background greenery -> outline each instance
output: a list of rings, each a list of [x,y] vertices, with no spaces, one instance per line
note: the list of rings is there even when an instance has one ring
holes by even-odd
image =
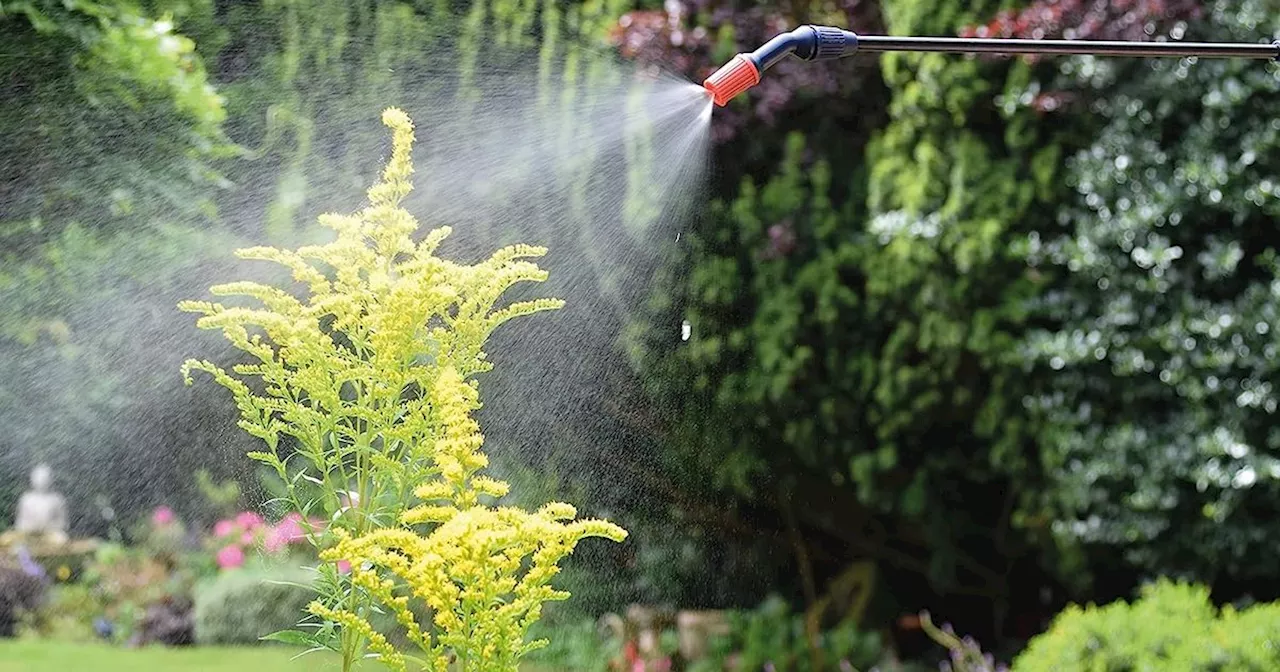
[[[181,649],[152,648],[139,651],[132,651],[100,645],[79,645],[63,643],[56,647],[34,641],[0,643],[0,669],[4,672],[35,672],[39,670],[89,668],[108,672],[146,669],[179,672],[229,672],[246,669],[270,669],[284,672],[316,669],[316,659],[308,658],[291,661],[295,653],[283,647],[255,648],[205,647]]]
[[[773,592],[802,607],[828,603],[831,617],[851,615],[869,630],[888,628],[900,614],[928,607],[988,641],[1031,637],[1069,600],[1128,598],[1143,579],[1169,574],[1206,583],[1219,601],[1276,599],[1280,436],[1273,428],[1280,281],[1276,238],[1280,88],[1273,65],[1240,61],[1022,60],[899,54],[823,65],[781,64],[756,91],[716,114],[710,197],[684,220],[682,240],[620,311],[604,290],[571,293],[580,308],[538,338],[582,344],[581,367],[502,335],[519,373],[495,381],[487,434],[513,479],[532,497],[565,496],[633,531],[623,549],[585,548],[566,578],[578,608],[591,615],[636,600],[696,607],[753,607]],[[734,53],[802,21],[837,23],[865,32],[1109,38],[1270,41],[1280,29],[1274,0],[1130,3],[879,0],[626,2],[622,0],[182,1],[1,0],[0,13],[0,363],[0,510],[9,511],[34,460],[50,461],[72,499],[77,534],[107,535],[112,524],[168,502],[191,520],[212,520],[190,474],[200,467],[241,481],[250,504],[264,497],[225,399],[208,388],[182,388],[176,371],[184,356],[217,348],[172,309],[228,273],[234,246],[309,240],[315,214],[358,202],[383,142],[376,115],[389,104],[408,108],[425,137],[494,102],[475,83],[510,59],[532,69],[528,94],[571,92],[614,71],[608,63],[658,64],[696,80]],[[570,227],[543,238],[558,287],[611,287],[607,263],[583,264],[593,239]],[[506,204],[459,228],[463,252],[547,231],[517,217],[523,204]],[[423,218],[464,216],[423,195],[415,209]],[[869,602],[843,598],[840,579],[852,576],[871,589]],[[677,341],[681,320],[696,327],[688,344]],[[565,395],[538,394],[548,379]],[[513,407],[527,420],[502,424]]]

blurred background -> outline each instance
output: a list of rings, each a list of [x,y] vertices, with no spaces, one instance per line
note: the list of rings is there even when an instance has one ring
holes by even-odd
[[[583,0],[0,0],[0,529],[8,527],[36,464],[48,464],[74,540],[93,540],[92,550],[0,570],[1,670],[185,669],[179,658],[109,659],[129,643],[246,646],[297,617],[297,595],[264,594],[260,580],[298,564],[256,558],[257,548],[285,525],[266,504],[279,486],[243,456],[256,442],[237,428],[234,404],[216,385],[184,386],[177,370],[185,358],[230,356],[215,334],[199,332],[175,304],[248,272],[231,252],[252,244],[295,246],[323,239],[316,215],[357,210],[390,145],[379,112],[403,106],[418,124],[418,189],[406,205],[427,227],[455,226],[443,256],[470,261],[514,240],[549,245],[551,281],[533,292],[568,299],[568,309],[498,333],[480,417],[496,467],[530,503],[561,498],[630,530],[626,544],[583,544],[561,578],[575,598],[547,612],[553,645],[535,662],[549,670],[768,669],[996,669],[931,627],[945,623],[1015,669],[1088,669],[1018,656],[1068,605],[1131,600],[1163,578],[1151,601],[1094,613],[1044,647],[1111,650],[1177,640],[1199,630],[1255,639],[1219,643],[1231,664],[1280,634],[1278,611],[1262,611],[1280,592],[1280,433],[1276,426],[1280,298],[1280,80],[1269,62],[861,54],[832,63],[781,62],[759,86],[691,129],[654,127],[640,150],[608,134],[618,122],[590,97],[619,95],[637,76],[698,82],[726,60],[802,23],[838,24],[864,34],[1267,42],[1280,35],[1280,4],[1272,0],[994,0]],[[504,172],[524,147],[554,146],[575,165],[547,178]],[[226,648],[191,670],[245,664],[255,652]],[[280,607],[242,628],[244,602],[256,598]],[[82,642],[77,664],[43,657],[60,642]],[[1163,670],[1211,669],[1164,651]]]

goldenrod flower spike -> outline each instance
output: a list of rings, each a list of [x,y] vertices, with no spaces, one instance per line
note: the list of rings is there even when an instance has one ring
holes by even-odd
[[[249,359],[228,371],[206,360],[188,360],[181,373],[189,384],[192,372],[203,371],[230,391],[241,414],[240,426],[267,446],[249,456],[271,466],[286,483],[294,510],[312,515],[322,505],[333,521],[323,535],[314,537],[325,563],[349,563],[350,571],[309,607],[310,614],[336,626],[341,637],[317,644],[341,649],[345,668],[369,651],[392,670],[516,672],[520,658],[545,643],[526,639],[545,602],[569,597],[551,586],[560,562],[586,537],[623,541],[627,532],[607,521],[577,519],[573,506],[553,502],[533,512],[492,503],[508,494],[509,484],[482,474],[488,464],[478,423],[479,391],[474,376],[492,368],[482,347],[492,332],[511,319],[562,307],[564,302],[543,297],[493,309],[504,293],[517,283],[545,281],[547,274],[530,260],[545,255],[545,248],[523,245],[505,247],[475,266],[460,265],[434,255],[451,230],[440,227],[413,241],[420,223],[400,205],[411,189],[413,124],[404,111],[388,109],[381,119],[392,131],[392,153],[377,183],[368,190],[369,206],[351,215],[326,214],[319,221],[336,235],[330,243],[292,250],[258,247],[238,251],[240,258],[281,264],[307,292],[302,296],[260,282],[230,282],[211,288],[214,297],[233,297],[249,305],[187,300],[179,308],[199,315],[197,327],[218,330]],[[421,653],[400,652],[369,621],[375,605],[392,614]],[[294,465],[305,467],[304,477],[324,491],[320,501],[302,502]]]

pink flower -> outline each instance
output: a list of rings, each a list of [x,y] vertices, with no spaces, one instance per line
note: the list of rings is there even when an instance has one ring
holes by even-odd
[[[301,523],[301,516],[290,517],[286,516],[272,531],[279,536],[284,543],[290,543],[304,539],[305,535]]]
[[[267,532],[264,538],[264,549],[267,553],[274,554],[280,551],[288,544],[289,540],[282,532],[281,528],[277,527],[272,529]]]
[[[250,511],[246,511],[237,515],[235,522],[244,529],[253,529],[262,525],[264,521],[257,513]]]
[[[247,546],[254,544],[255,540],[255,535],[251,532],[247,531],[242,533],[240,539],[240,543]]]
[[[220,538],[226,537],[232,535],[235,530],[235,523],[230,520],[219,520],[214,527],[214,533],[215,537]]]
[[[216,561],[219,567],[224,570],[238,568],[244,564],[245,558],[243,551],[239,546],[233,544],[225,547],[218,552],[216,556]]]
[[[345,560],[341,560],[337,562],[337,567],[340,574],[348,574],[351,570],[351,566],[349,562]]]
[[[153,511],[152,520],[153,525],[158,527],[171,525],[176,520],[176,516],[172,509],[166,506],[160,506]]]

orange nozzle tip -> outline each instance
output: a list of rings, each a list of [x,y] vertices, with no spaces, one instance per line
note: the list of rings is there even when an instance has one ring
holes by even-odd
[[[703,86],[711,93],[715,104],[722,107],[739,94],[759,83],[760,79],[760,73],[753,61],[744,54],[739,54],[705,80]]]

